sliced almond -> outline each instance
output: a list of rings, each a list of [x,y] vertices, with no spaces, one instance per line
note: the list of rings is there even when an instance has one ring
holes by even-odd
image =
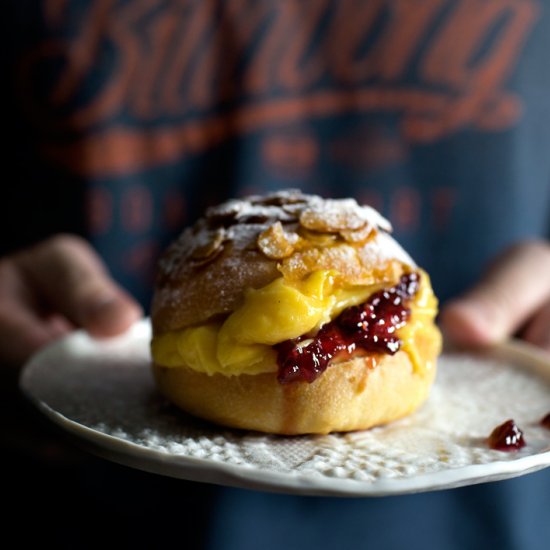
[[[303,227],[315,231],[329,233],[337,233],[343,231],[356,231],[368,225],[377,229],[382,229],[386,231],[391,231],[391,226],[388,221],[376,211],[368,206],[359,206],[354,199],[344,199],[317,201],[307,207],[300,216],[300,222]]]
[[[336,233],[345,230],[357,230],[366,225],[368,220],[361,215],[361,211],[356,202],[352,199],[341,200],[327,200],[304,210],[300,217],[300,222],[303,227],[315,231],[329,233]]]
[[[294,251],[294,246],[299,238],[297,234],[293,233],[287,233],[283,228],[282,224],[278,221],[273,224],[260,234],[257,241],[258,248],[270,259],[278,260],[290,256]]]
[[[304,203],[307,201],[307,197],[298,189],[287,189],[270,193],[264,196],[255,196],[250,198],[253,204],[269,205],[274,206],[280,206],[299,203]]]
[[[308,245],[323,246],[332,246],[338,241],[339,237],[338,233],[322,233],[311,230],[306,229],[302,227],[298,230],[300,235],[306,241]]]
[[[236,219],[243,209],[243,201],[237,199],[233,199],[224,203],[223,204],[208,208],[206,212],[206,218],[211,226],[229,225],[236,223]]]
[[[340,234],[345,241],[354,244],[361,244],[365,242],[370,238],[376,234],[376,230],[369,224],[367,224],[361,228],[357,230],[346,230],[340,231]]]
[[[225,229],[220,227],[220,228],[200,232],[196,238],[196,244],[191,254],[191,258],[195,260],[203,260],[208,258],[221,249],[226,233]]]

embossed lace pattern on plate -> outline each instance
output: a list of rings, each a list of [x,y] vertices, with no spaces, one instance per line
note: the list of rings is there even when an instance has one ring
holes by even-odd
[[[297,478],[320,490],[332,480],[353,480],[364,484],[366,495],[370,484],[385,480],[408,480],[420,476],[428,476],[428,481],[419,490],[435,488],[444,480],[430,483],[429,476],[440,472],[454,472],[454,484],[460,484],[460,470],[482,464],[495,466],[489,474],[497,474],[504,464],[539,455],[547,457],[546,462],[550,464],[550,431],[540,425],[540,419],[550,411],[550,382],[512,362],[462,354],[446,354],[439,361],[437,380],[427,403],[416,413],[400,421],[368,431],[324,436],[283,437],[225,429],[193,419],[168,404],[155,390],[148,363],[149,324],[144,320],[123,337],[104,343],[94,342],[79,333],[45,351],[34,359],[25,371],[21,384],[27,394],[56,413],[96,433],[112,436],[116,441],[133,443],[119,452],[131,454],[136,449],[155,451],[158,461],[182,466],[181,477],[192,477],[186,469],[186,461],[192,460],[194,468],[230,470],[244,478],[241,487],[258,475],[272,474]],[[527,446],[516,454],[494,451],[487,448],[486,439],[493,427],[512,417],[524,432]],[[160,467],[151,469],[163,473]]]

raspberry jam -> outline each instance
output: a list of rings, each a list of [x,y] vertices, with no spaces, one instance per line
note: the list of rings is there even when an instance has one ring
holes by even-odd
[[[541,419],[540,424],[544,427],[548,429],[550,429],[550,413],[549,413]]]
[[[515,451],[525,447],[525,441],[523,437],[523,432],[518,427],[512,419],[510,419],[495,428],[488,439],[488,444],[491,449],[503,451]]]
[[[410,310],[407,305],[417,292],[419,287],[420,277],[418,273],[410,273],[402,276],[398,284],[393,287],[376,292],[363,304],[348,308],[341,313],[339,317],[323,326],[314,338],[301,337],[283,342],[275,346],[278,353],[278,379],[281,385],[297,381],[313,382],[327,367],[330,361],[338,354],[350,354],[360,347],[368,352],[394,355],[400,348],[402,343],[396,334],[397,330],[405,325],[410,316]]]

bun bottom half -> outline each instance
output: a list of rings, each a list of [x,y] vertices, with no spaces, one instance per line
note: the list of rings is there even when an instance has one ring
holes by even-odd
[[[313,383],[297,382],[282,385],[277,381],[276,372],[255,375],[225,376],[220,374],[208,375],[186,367],[164,367],[154,364],[153,371],[158,387],[165,396],[183,410],[196,416],[225,426],[284,435],[311,434],[326,434],[331,432],[363,430],[395,420],[410,414],[427,399],[435,374],[435,355],[428,345],[419,350],[419,356],[432,366],[415,370],[406,352],[400,351],[394,355],[360,356],[332,365]]]

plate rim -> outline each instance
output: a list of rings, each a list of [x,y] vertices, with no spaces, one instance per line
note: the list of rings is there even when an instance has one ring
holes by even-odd
[[[543,469],[550,466],[550,444],[547,450],[510,460],[495,461],[452,468],[406,478],[366,480],[344,479],[324,475],[312,476],[311,472],[302,475],[293,471],[280,472],[243,465],[230,464],[212,459],[173,454],[142,446],[137,443],[97,430],[70,418],[57,411],[35,395],[27,386],[34,369],[39,368],[44,356],[55,352],[60,347],[66,345],[66,340],[81,336],[84,331],[77,331],[41,350],[26,363],[20,372],[19,385],[22,392],[49,420],[69,434],[79,446],[102,458],[147,472],[185,480],[209,483],[247,489],[315,496],[348,497],[379,497],[448,489],[463,486],[513,478]],[[515,361],[550,379],[550,357],[530,344],[516,340],[509,340],[493,347],[475,351],[477,356],[481,355],[490,358],[500,358],[513,356]],[[150,320],[144,318],[136,323],[130,330],[144,331]],[[253,432],[220,427],[224,431],[245,435]],[[473,351],[449,347],[445,352],[456,353],[469,353]],[[492,473],[486,471],[495,468],[499,470]]]

